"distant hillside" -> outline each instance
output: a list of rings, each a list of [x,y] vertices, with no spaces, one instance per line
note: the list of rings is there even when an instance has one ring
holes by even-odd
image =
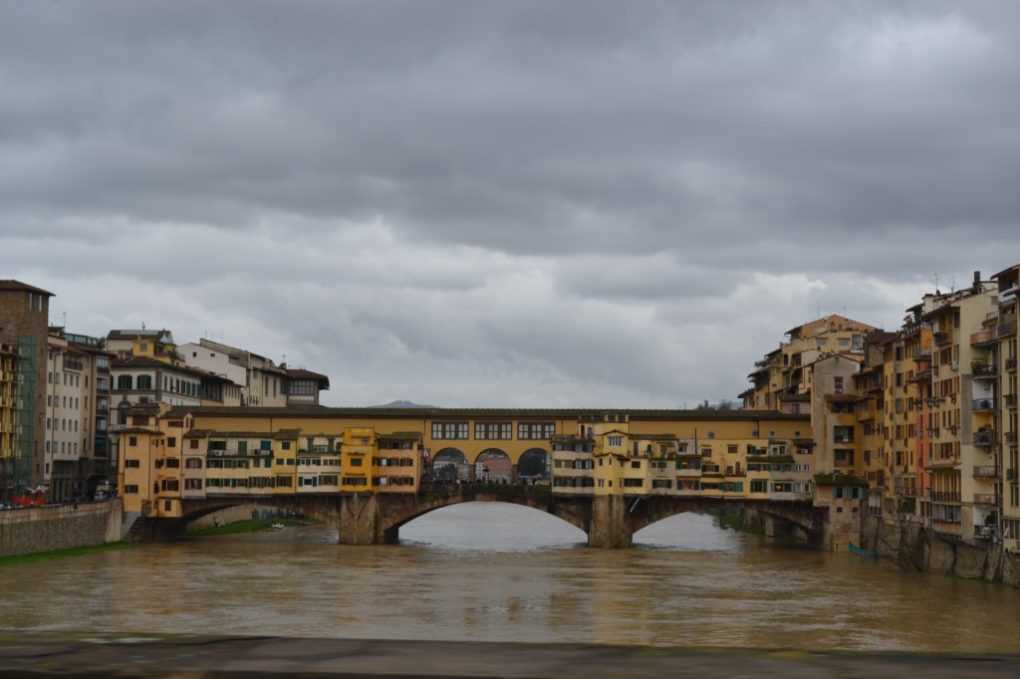
[[[370,406],[368,407],[377,408],[433,408],[437,406],[419,404],[404,400],[396,400],[386,404]]]

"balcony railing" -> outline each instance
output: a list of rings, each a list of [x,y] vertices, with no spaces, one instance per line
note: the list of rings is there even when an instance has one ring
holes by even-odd
[[[994,466],[975,466],[973,469],[973,476],[975,479],[992,478],[998,478],[997,468]]]
[[[930,495],[933,502],[954,503],[960,503],[961,496],[959,492],[932,491]]]
[[[970,340],[971,346],[980,346],[994,343],[998,340],[997,328],[992,328],[971,334]]]
[[[977,399],[972,401],[972,411],[976,411],[980,412],[985,411],[995,411],[995,404],[994,399],[988,398],[986,399]]]
[[[997,366],[982,362],[974,362],[971,366],[973,376],[979,378],[998,377],[998,370]]]
[[[1011,371],[1016,370],[1017,366],[1017,359],[1014,357],[1005,359],[1005,366],[1006,370]]]
[[[1005,439],[1007,443],[1012,444],[1017,443],[1017,432],[1009,432],[1005,434]]]
[[[977,445],[993,445],[998,443],[998,435],[996,431],[992,430],[981,430],[974,433],[973,438],[973,443]]]
[[[999,338],[1003,337],[1010,336],[1014,335],[1016,331],[1016,327],[1015,318],[1011,321],[1005,322],[1000,324],[997,329]]]
[[[996,494],[973,494],[973,503],[979,505],[996,506],[998,503]]]
[[[1015,409],[1017,406],[1017,398],[1016,394],[1009,394],[1004,397],[1006,407]]]
[[[934,339],[936,343],[940,345],[949,343],[952,339],[951,333],[947,332],[935,332],[934,335]]]
[[[1012,482],[1017,482],[1019,476],[1017,468],[1007,470],[1005,475],[1007,481]]]

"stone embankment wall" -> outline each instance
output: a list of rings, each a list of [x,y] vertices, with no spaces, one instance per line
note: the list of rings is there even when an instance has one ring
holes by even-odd
[[[1001,583],[1020,588],[1020,555],[1005,552],[999,545],[975,546],[939,537],[926,528],[906,519],[887,517],[867,516],[862,523],[861,543],[865,547],[876,551],[879,557],[896,562],[903,570],[938,573],[956,577]]]
[[[25,509],[0,511],[0,557],[99,545],[120,540],[121,536],[121,500],[106,501]]]

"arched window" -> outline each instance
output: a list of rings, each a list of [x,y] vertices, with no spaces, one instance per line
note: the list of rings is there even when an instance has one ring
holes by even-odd
[[[117,379],[117,388],[121,390],[132,390],[133,386],[133,379],[131,375],[120,375]]]
[[[137,379],[137,390],[152,390],[152,380],[151,376],[147,375],[140,375]]]

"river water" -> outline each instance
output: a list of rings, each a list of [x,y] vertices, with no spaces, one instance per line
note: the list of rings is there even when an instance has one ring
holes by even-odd
[[[1020,652],[1020,592],[1005,587],[932,575],[900,573],[888,565],[845,554],[820,553],[718,528],[712,517],[690,514],[662,521],[635,535],[639,547],[629,550],[588,550],[582,532],[542,512],[512,505],[472,503],[438,510],[402,528],[400,546],[338,547],[335,531],[316,526],[272,532],[136,546],[129,549],[0,569],[0,627],[45,630],[234,634],[364,638],[567,642],[796,648],[808,650],[887,650]]]

